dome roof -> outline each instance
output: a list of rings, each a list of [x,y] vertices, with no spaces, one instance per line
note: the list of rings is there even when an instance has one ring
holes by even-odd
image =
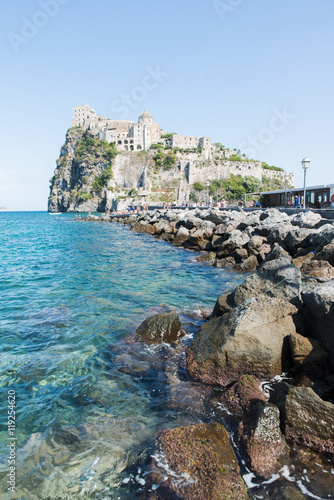
[[[145,111],[140,115],[139,120],[140,121],[146,121],[148,120],[153,121],[153,117],[152,116],[147,110],[146,108]]]

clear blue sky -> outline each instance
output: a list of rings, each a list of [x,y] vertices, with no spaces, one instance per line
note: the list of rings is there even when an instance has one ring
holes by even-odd
[[[163,3],[150,0],[119,2],[111,0],[18,0],[3,2],[1,20],[1,126],[0,206],[18,210],[46,210],[50,181],[67,129],[71,126],[72,106],[87,103],[103,116],[136,120],[146,107],[166,131],[174,131],[181,134],[204,135],[231,148],[240,146],[258,159],[295,173],[297,186],[302,185],[301,159],[307,154],[311,159],[307,185],[334,183],[332,150],[333,136],[333,94],[334,0],[171,0]],[[132,95],[131,103],[119,108],[124,95]],[[147,75],[154,71],[160,74],[155,80]]]

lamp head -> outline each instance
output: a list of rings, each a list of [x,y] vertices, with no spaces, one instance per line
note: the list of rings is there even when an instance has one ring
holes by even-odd
[[[305,170],[309,167],[310,161],[311,160],[307,157],[306,157],[302,160],[301,164],[302,162],[302,168]]]

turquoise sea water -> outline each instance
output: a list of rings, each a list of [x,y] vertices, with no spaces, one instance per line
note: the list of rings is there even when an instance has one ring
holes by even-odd
[[[194,254],[147,235],[138,234],[121,225],[75,221],[71,214],[51,215],[44,213],[0,213],[0,339],[1,343],[0,372],[1,399],[0,416],[0,499],[42,500],[91,499],[138,499],[145,484],[150,457],[153,453],[156,436],[162,429],[214,420],[222,421],[234,435],[230,416],[208,403],[214,389],[189,380],[184,367],[184,351],[203,319],[202,310],[211,310],[219,295],[233,288],[246,277],[194,262]],[[333,498],[334,463],[328,457],[292,448],[290,461],[280,474],[265,482],[256,479],[242,465],[251,498],[268,499]],[[178,348],[165,345],[153,346],[127,341],[127,337],[147,317],[164,310],[166,306],[175,308],[188,335]],[[7,423],[8,391],[15,391],[16,403],[15,442],[16,492],[9,495],[7,480],[10,436]]]
[[[158,371],[147,377],[146,383],[125,372],[133,365],[144,367],[149,357],[160,359],[154,350],[138,357],[138,352],[128,352],[121,341],[148,316],[161,311],[161,305],[167,305],[182,313],[205,308],[212,309],[218,295],[234,287],[238,277],[230,273],[192,262],[196,255],[145,235],[139,235],[120,225],[77,222],[68,214],[52,216],[46,213],[0,213],[0,274],[0,327],[1,339],[0,382],[5,398],[8,390],[15,390],[17,400],[15,437],[19,472],[16,479],[19,498],[72,498],[81,492],[96,499],[105,486],[106,498],[118,498],[127,494],[125,485],[120,493],[115,491],[125,464],[131,464],[131,453],[137,459],[141,443],[152,440],[159,428],[174,426],[180,417],[180,413],[168,411],[156,395],[161,389],[153,387]],[[5,445],[9,436],[6,426],[7,400],[2,398],[0,444]],[[7,450],[2,446],[1,474],[5,475]],[[0,494],[5,495],[6,484],[3,476]],[[196,322],[188,324],[189,334]]]

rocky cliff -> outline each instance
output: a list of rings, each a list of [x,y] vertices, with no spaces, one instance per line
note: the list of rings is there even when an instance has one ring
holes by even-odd
[[[84,130],[80,127],[74,127],[68,130],[65,143],[61,149],[55,172],[51,180],[48,208],[49,212],[103,212],[109,209],[123,209],[130,204],[152,204],[191,201],[206,201],[205,183],[208,179],[212,185],[209,190],[210,195],[228,196],[227,187],[224,183],[228,181],[232,174],[237,178],[243,178],[252,181],[243,191],[243,193],[257,191],[264,180],[266,189],[282,187],[282,180],[274,178],[272,187],[267,181],[268,170],[264,170],[261,163],[243,158],[234,159],[226,158],[226,150],[218,147],[211,151],[198,149],[194,150],[182,150],[161,144],[152,145],[150,151],[118,151],[114,144],[98,138],[98,135],[89,129]],[[283,172],[272,172],[276,175],[283,177]]]

